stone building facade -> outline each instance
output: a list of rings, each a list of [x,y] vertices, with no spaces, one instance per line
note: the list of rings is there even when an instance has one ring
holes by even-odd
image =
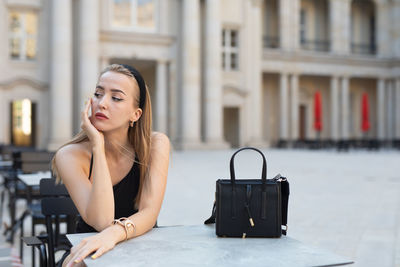
[[[383,141],[400,139],[400,0],[139,0],[4,0],[0,5],[0,143],[28,144],[41,148],[55,149],[79,131],[79,115],[85,100],[92,94],[100,71],[110,63],[127,63],[139,68],[148,84],[152,98],[154,129],[168,134],[176,149],[224,148],[243,145],[274,146],[280,141],[295,141],[319,138],[334,141],[351,139],[374,138]],[[314,112],[314,97],[316,92],[321,93],[322,115],[322,131],[318,132],[313,128]],[[370,127],[368,131],[362,132],[362,94],[368,94]]]

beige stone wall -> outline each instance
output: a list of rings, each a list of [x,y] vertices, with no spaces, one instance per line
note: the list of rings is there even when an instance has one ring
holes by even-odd
[[[49,56],[48,41],[49,35],[47,31],[40,30],[38,33],[37,44],[37,59],[31,62],[16,61],[9,58],[9,39],[8,25],[9,21],[8,14],[8,10],[17,11],[34,11],[39,13],[38,28],[42,29],[47,27],[49,17],[48,13],[49,9],[48,5],[48,1],[15,1],[11,0],[0,4],[0,17],[4,19],[7,23],[1,23],[0,28],[0,101],[1,116],[0,123],[0,143],[9,143],[10,139],[10,102],[16,100],[29,99],[37,104],[37,126],[36,145],[40,148],[46,148],[48,140],[48,133],[50,125],[49,116],[49,73],[50,69],[47,63]]]
[[[241,0],[221,0],[221,4],[220,4],[222,8],[221,11],[221,19],[225,24],[229,25],[238,26],[243,25],[244,22],[246,18],[245,19],[245,14],[244,9],[245,1]]]
[[[225,146],[221,136],[224,131],[223,114],[225,107],[238,108],[238,131],[239,145],[273,146],[283,137],[289,141],[298,138],[299,106],[306,105],[306,138],[315,138],[313,127],[313,94],[319,89],[323,97],[323,139],[331,139],[337,131],[337,138],[361,138],[360,123],[360,95],[365,90],[370,96],[370,113],[372,128],[368,135],[383,139],[400,137],[400,107],[398,103],[400,86],[400,1],[373,0],[370,9],[363,13],[353,9],[351,0],[325,0],[321,1],[301,0],[218,0],[213,1],[179,0],[157,0],[156,30],[149,32],[120,30],[110,25],[110,1],[106,0],[90,2],[94,9],[72,0],[62,3],[71,6],[72,29],[53,24],[55,18],[49,0],[8,0],[0,3],[0,17],[8,18],[8,10],[36,10],[39,16],[39,27],[37,60],[30,62],[17,62],[9,59],[8,34],[8,24],[0,24],[0,93],[1,101],[0,142],[9,143],[8,101],[27,96],[38,103],[38,145],[44,149],[51,140],[56,146],[57,139],[54,133],[64,127],[63,132],[76,132],[79,128],[79,113],[83,95],[89,94],[100,70],[111,62],[124,62],[133,64],[141,70],[150,88],[153,103],[155,129],[164,129],[177,148],[220,148]],[[239,69],[235,71],[224,71],[211,63],[221,52],[220,41],[210,27],[210,21],[221,28],[234,29],[239,32]],[[369,43],[370,35],[366,13],[375,14],[377,54],[360,55],[351,53],[351,42]],[[300,44],[300,9],[305,9],[307,14],[307,39],[319,41],[330,41],[330,51],[304,50]],[[51,37],[55,26],[63,38],[72,33],[67,45],[61,49]],[[280,47],[274,48],[263,47],[263,37],[267,35],[279,38]],[[51,51],[72,51],[69,60],[54,61]],[[74,99],[55,111],[55,102],[69,94],[74,94]],[[60,124],[60,119],[74,122],[71,130],[68,123]],[[64,66],[71,66],[71,74],[62,70]],[[97,14],[89,14],[87,10],[98,10]],[[343,114],[349,114],[343,123]],[[388,103],[390,97],[397,100]],[[213,73],[219,73],[216,79]]]

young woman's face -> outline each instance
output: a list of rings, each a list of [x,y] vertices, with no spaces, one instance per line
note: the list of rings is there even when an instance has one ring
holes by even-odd
[[[100,131],[108,131],[127,128],[129,127],[129,122],[138,120],[141,114],[140,110],[137,106],[137,99],[139,92],[136,82],[129,77],[123,74],[111,71],[108,71],[99,78],[92,101],[91,109],[92,113],[91,120],[92,124]]]

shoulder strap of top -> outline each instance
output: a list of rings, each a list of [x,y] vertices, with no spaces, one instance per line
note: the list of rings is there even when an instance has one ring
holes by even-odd
[[[91,156],[90,167],[88,179],[90,180],[92,170],[93,162],[93,153]]]

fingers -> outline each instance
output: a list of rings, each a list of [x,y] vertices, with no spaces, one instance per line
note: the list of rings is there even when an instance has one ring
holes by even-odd
[[[72,264],[76,264],[81,262],[93,252],[95,251],[91,257],[93,259],[95,259],[101,256],[106,252],[110,250],[111,249],[105,246],[102,246],[98,248],[95,246],[87,246],[83,248],[82,249],[75,257],[74,256],[70,262],[72,267]],[[69,266],[71,265],[67,265],[67,267]]]
[[[99,257],[104,254],[104,253],[108,251],[108,249],[107,249],[103,246],[104,247],[100,247],[91,257],[93,259],[95,259]]]
[[[89,254],[98,249],[99,248],[92,244],[86,244],[78,251],[76,251],[76,254],[71,260],[67,266],[68,267],[80,262],[86,258]]]
[[[74,262],[78,254],[80,254],[80,250],[87,244],[87,241],[88,240],[84,239],[77,245],[72,247],[70,255],[66,258],[67,265],[64,266],[68,267],[72,266],[76,263]]]
[[[87,242],[88,241],[84,239],[77,245],[72,247],[71,249],[71,253],[72,255],[74,254],[82,248]]]
[[[91,107],[92,99],[90,98],[86,103],[84,110],[81,113],[81,127],[83,130],[87,130],[91,127],[92,123],[91,119],[92,115],[89,119],[89,110]]]
[[[89,116],[89,111],[91,107],[92,102],[92,98],[88,98],[90,99],[88,100],[85,108],[85,113],[86,111],[87,116]]]
[[[89,99],[86,103],[84,110],[81,113],[81,118],[83,123],[87,123],[89,121],[88,117],[88,113],[91,105],[91,99]]]

